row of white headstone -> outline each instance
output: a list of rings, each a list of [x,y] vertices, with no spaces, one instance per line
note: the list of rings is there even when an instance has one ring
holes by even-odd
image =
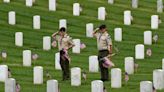
[[[157,0],[157,12],[162,13],[163,11],[163,0]],[[133,2],[131,4],[132,8],[138,8],[139,4],[139,0],[130,0]],[[114,0],[108,0],[109,5],[110,4],[114,4]]]
[[[164,89],[164,59],[162,60],[163,64],[163,69],[157,69],[153,71],[153,84],[149,81],[142,81],[140,84],[140,92],[153,92],[153,87],[154,85],[155,89],[160,90]],[[15,92],[15,83],[16,85],[15,79],[11,78],[8,78],[8,66],[6,65],[0,65],[0,80],[1,82],[5,82],[5,92]],[[111,68],[111,87],[114,88],[121,88],[122,86],[122,78],[121,69],[117,68],[113,68],[112,70]],[[81,69],[78,67],[73,67],[75,68],[71,68],[71,86],[80,86],[81,84]],[[33,72],[33,83],[36,84],[43,84],[43,67],[39,66],[35,66]],[[91,86],[91,92],[102,92],[104,85],[103,87],[103,82],[99,80],[94,80],[96,81],[92,81]],[[50,80],[48,81],[47,82],[47,92],[57,92],[58,88],[58,84],[57,80]],[[128,66],[129,64],[134,65],[132,64],[134,60],[132,57],[128,57],[126,58],[125,59],[125,65],[127,64]],[[132,66],[129,66],[127,71],[126,69],[124,70],[130,74],[131,74],[135,71],[133,71]],[[52,87],[54,87],[53,90],[54,91],[52,91]],[[130,70],[131,68],[132,70]]]
[[[74,3],[73,6],[73,15],[78,16],[80,15],[81,9],[81,8],[79,3]],[[52,11],[56,11],[56,5],[57,7],[56,0],[49,0],[49,10]],[[163,12],[163,0],[157,0],[157,12],[159,12],[159,13]],[[26,0],[26,6],[28,7],[32,7],[35,2],[35,0]],[[132,8],[138,8],[138,0],[132,0]],[[114,4],[114,0],[108,0],[109,5],[110,4]],[[9,0],[4,0],[4,3],[8,3],[11,1]]]
[[[1,81],[5,82],[5,90],[8,90],[4,92],[15,92],[14,89],[15,91],[15,79],[11,78],[8,78],[8,69],[7,65],[0,65],[0,81]],[[117,68],[113,68],[112,70],[111,68],[111,87],[114,88],[121,88],[122,86],[122,76],[121,69]],[[81,69],[78,67],[73,67],[75,68],[71,68],[71,86],[80,86],[81,84]],[[33,72],[33,83],[36,84],[43,84],[43,67],[39,66],[35,66]],[[58,91],[58,82],[55,80],[51,80],[47,81],[47,92],[58,92],[57,89]],[[100,90],[103,90],[103,82],[99,80],[98,81],[94,81],[91,83],[92,87],[92,91],[90,92],[103,92]],[[12,89],[13,91],[11,91]],[[53,91],[52,90],[53,88]]]
[[[131,25],[133,18],[131,14],[131,11],[127,10],[125,11],[124,12],[124,24],[127,25]],[[160,20],[158,15],[152,15],[151,18],[151,29],[158,29],[159,23]],[[35,15],[34,17],[33,15],[33,29],[40,29],[41,27],[41,19],[39,15]],[[16,15],[15,11],[10,11],[8,14],[8,23],[12,25],[15,25],[16,23]],[[98,19],[101,20],[105,20],[106,13],[105,11],[105,7],[100,7],[98,10]],[[60,20],[59,21],[59,28],[63,27],[67,28],[67,23],[66,19],[62,19]],[[87,28],[90,28],[87,30],[94,30],[92,29],[93,25],[94,24],[89,23],[87,26]],[[89,36],[91,36],[90,32],[88,35]]]
[[[16,80],[13,78],[9,78],[5,80],[5,87],[4,85],[5,91],[3,92],[17,92],[16,89]],[[47,87],[46,92],[59,92],[59,88],[58,81],[56,80],[48,80],[47,83]]]
[[[73,6],[73,15],[75,16],[79,16],[81,11],[82,11],[82,8],[81,8],[79,3],[74,3]],[[56,1],[57,0],[49,0],[49,11],[56,11],[56,5],[57,7]],[[35,0],[26,0],[25,4],[26,4],[27,7],[32,7],[35,2]],[[9,3],[11,1],[9,0],[4,0],[5,3]]]
[[[81,69],[78,67],[75,67],[71,68],[71,85],[74,86],[80,86],[81,84]],[[43,84],[43,67],[41,66],[35,66],[33,69],[33,83],[36,84]],[[8,66],[6,65],[0,65],[0,80],[1,82],[5,82],[8,78]]]
[[[90,56],[89,59],[89,71],[92,72],[98,72],[99,68],[97,67],[99,66],[98,61],[98,57],[94,55],[92,56]],[[32,53],[31,50],[24,50],[23,53],[23,66],[27,66],[27,67],[31,66],[32,61],[31,56]],[[60,56],[59,52],[57,53],[55,53],[55,69],[60,70],[61,70],[61,67],[59,61],[60,63]]]
[[[139,1],[137,0],[132,0],[132,4],[131,2],[132,6],[132,8],[138,8],[138,5]],[[110,4],[114,4],[114,0],[108,0],[109,5]]]
[[[56,0],[49,0],[49,11],[56,11]],[[26,0],[25,3],[27,7],[32,7],[33,5],[36,1],[37,0]],[[6,3],[10,3],[10,0],[3,0],[5,4]]]
[[[121,76],[121,70],[118,68],[113,68],[111,71],[111,87],[114,88],[120,88],[122,87]],[[77,67],[73,68],[71,70],[71,86],[80,86],[81,84],[81,69]],[[34,84],[42,84],[43,82],[43,68],[39,66],[35,66],[37,67],[34,67]],[[9,78],[5,80],[5,92],[17,92],[15,91],[16,89],[15,90],[16,86],[16,80],[13,78]],[[48,80],[47,83],[47,91],[45,92],[59,92],[59,88],[58,81],[56,80]],[[91,86],[91,92],[103,92],[103,88],[104,88],[103,82],[99,80],[94,80],[96,81],[92,81]]]
[[[121,79],[122,76],[121,69],[117,68],[113,68],[112,70],[111,68],[111,88],[121,88],[122,86],[122,77]],[[104,89],[104,83],[100,80],[95,80],[91,82],[91,92],[105,92],[103,91]]]
[[[15,35],[15,45],[19,47],[22,47],[23,45],[23,32],[16,32]],[[44,36],[43,39],[43,50],[46,50],[47,51],[51,49],[51,37],[49,36]],[[76,45],[72,48],[72,52],[75,53],[80,53],[80,39],[73,39],[73,43]]]
[[[151,29],[158,29],[159,25],[159,23],[160,19],[158,15],[152,15],[151,18]],[[124,12],[124,24],[127,25],[131,25],[132,18],[131,13],[132,12],[128,10]],[[94,24],[92,23],[87,23],[86,26],[86,36],[89,37],[93,37],[93,33],[92,35],[94,28]],[[115,35],[115,40],[118,41],[122,41],[122,28],[116,28],[114,29]]]
[[[96,55],[91,55],[93,56],[89,56],[89,72],[93,72],[94,73],[99,71],[99,67],[98,58]],[[57,53],[55,55],[55,69],[60,70],[61,70],[61,67],[59,61],[60,63],[60,55],[61,54]]]
[[[90,72],[94,73],[99,72],[99,68],[98,57],[95,55],[91,55],[93,56],[89,56],[89,63],[88,61],[89,65],[89,72]],[[125,57],[125,61],[124,59],[125,65],[125,71],[129,74],[133,74],[134,72],[134,64],[135,62],[133,57]],[[59,53],[56,53],[55,56],[55,69],[60,70],[61,70],[61,69],[60,62],[59,64],[60,58],[58,57],[60,57]]]
[[[39,15],[35,15],[34,17],[33,15],[33,29],[40,29],[41,27],[41,19]],[[15,11],[10,11],[8,14],[8,23],[11,25],[15,25],[16,23],[16,15]],[[59,22],[59,28],[63,27],[67,28],[67,23],[66,19],[60,19]]]
[[[144,59],[145,57],[145,52],[144,45],[142,44],[137,44],[135,47],[135,58],[138,59]],[[98,61],[97,56],[90,56],[89,59],[89,69],[91,72],[95,72],[93,71],[97,72],[98,70]],[[31,66],[31,54],[32,54],[30,50],[24,50],[23,53],[23,66]],[[51,46],[50,41],[51,43],[50,39],[49,41],[50,37],[45,37],[43,41],[44,45],[43,43],[44,50],[49,50],[49,47],[51,47],[50,44]],[[55,65],[56,69],[61,69],[59,62],[60,61],[59,58],[60,57],[59,53],[56,53],[55,56]],[[79,52],[80,48],[80,44],[78,38],[77,40],[78,46],[74,45],[76,46],[71,50],[75,53]],[[18,40],[17,44],[18,43],[21,41],[18,41],[22,39],[18,37],[15,39],[19,39]],[[134,61],[133,59],[130,60]],[[74,43],[76,43],[75,40]],[[22,38],[22,33],[21,36]]]

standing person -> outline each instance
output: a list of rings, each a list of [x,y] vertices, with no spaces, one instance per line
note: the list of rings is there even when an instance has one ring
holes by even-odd
[[[58,44],[58,48],[60,52],[60,63],[62,70],[62,71],[63,75],[62,73],[63,80],[68,80],[70,77],[70,73],[69,66],[70,60],[67,50],[73,47],[74,45],[72,41],[72,39],[66,32],[66,28],[62,27],[61,29],[60,27],[60,30],[52,35],[53,38],[56,38],[53,40],[56,40]]]
[[[104,62],[104,57],[109,56],[107,55],[112,54],[112,40],[110,36],[107,31],[106,25],[102,25],[94,31],[93,34],[97,39],[98,51],[99,49],[98,54],[99,65],[101,74],[101,80],[104,81],[108,81],[109,79],[109,73],[108,68],[103,66],[103,64],[105,61]]]

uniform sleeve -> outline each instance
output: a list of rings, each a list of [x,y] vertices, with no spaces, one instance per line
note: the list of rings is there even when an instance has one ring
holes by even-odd
[[[93,35],[97,38],[99,35],[99,33],[98,32]]]
[[[112,45],[112,40],[110,36],[108,34],[107,38],[107,42],[108,46],[111,45]]]
[[[58,35],[53,38],[55,41],[58,41],[60,37],[60,35],[59,37]]]
[[[69,45],[74,45],[73,40],[72,42],[72,37],[69,37],[68,35],[67,39],[68,37],[68,41]]]

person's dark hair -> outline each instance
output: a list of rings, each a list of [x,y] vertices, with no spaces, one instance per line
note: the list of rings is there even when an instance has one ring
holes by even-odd
[[[101,30],[106,28],[106,24],[105,26],[104,24],[100,26],[99,29]]]
[[[60,32],[66,32],[66,28],[65,27],[61,27],[59,31]]]

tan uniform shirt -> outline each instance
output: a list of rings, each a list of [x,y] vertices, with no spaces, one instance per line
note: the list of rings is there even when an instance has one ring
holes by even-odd
[[[97,42],[98,50],[111,50],[109,48],[111,44],[112,46],[112,40],[110,36],[107,32],[101,33],[99,32],[95,34],[96,38],[97,38]]]
[[[65,37],[57,36],[58,45],[58,49],[61,50],[64,48],[65,49],[69,49],[70,46],[73,45],[73,42],[71,37],[66,34],[63,36]]]

